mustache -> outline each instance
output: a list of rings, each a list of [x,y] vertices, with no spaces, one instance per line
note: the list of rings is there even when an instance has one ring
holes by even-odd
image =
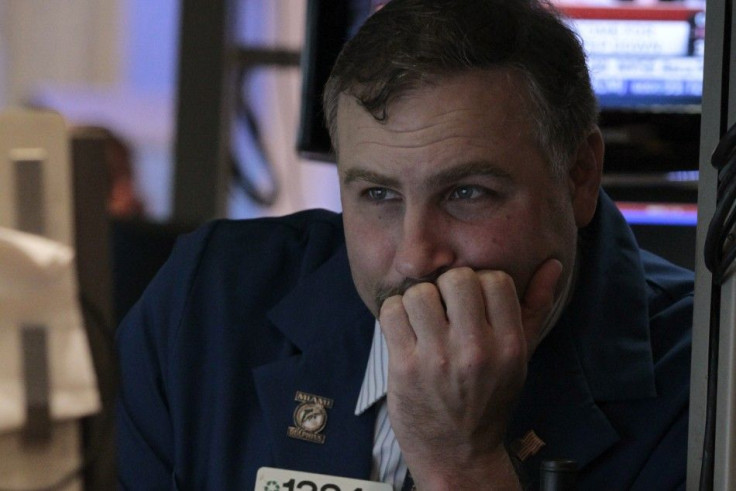
[[[435,284],[442,272],[438,272],[430,276],[418,279],[406,278],[399,283],[394,285],[379,285],[375,294],[375,299],[379,312],[385,300],[393,296],[402,295],[410,288],[415,285],[422,283],[430,283]]]

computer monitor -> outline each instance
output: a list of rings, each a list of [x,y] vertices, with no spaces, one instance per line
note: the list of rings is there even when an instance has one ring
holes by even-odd
[[[705,21],[705,0],[691,1],[623,1],[555,0],[555,4],[570,18],[570,23],[580,36],[587,54],[593,85],[602,110],[640,109],[650,111],[683,113],[697,113],[701,109]]]

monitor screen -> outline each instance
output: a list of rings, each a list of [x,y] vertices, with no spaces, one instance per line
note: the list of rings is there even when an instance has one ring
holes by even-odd
[[[343,44],[354,35],[355,31],[375,9],[381,6],[373,0],[326,1],[322,0],[309,0],[307,6],[305,40],[302,50],[301,63],[302,76],[300,118],[297,136],[297,150],[301,156],[311,159],[326,161],[334,161],[329,135],[324,123],[324,117],[322,109],[322,92],[332,67]]]
[[[582,40],[588,59],[593,85],[602,110],[639,109],[670,112],[699,112],[702,92],[705,16],[705,0],[673,1],[637,0],[632,1],[554,0],[555,5],[570,19],[570,23]]]

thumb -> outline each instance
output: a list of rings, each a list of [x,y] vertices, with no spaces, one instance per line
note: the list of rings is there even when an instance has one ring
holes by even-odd
[[[546,322],[554,306],[556,287],[560,279],[563,267],[560,261],[554,258],[549,258],[539,266],[530,280],[521,303],[522,322],[530,355],[534,352],[540,340],[542,334],[546,326]]]

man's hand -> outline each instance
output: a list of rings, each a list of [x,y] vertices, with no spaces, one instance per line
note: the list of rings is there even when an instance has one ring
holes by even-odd
[[[518,483],[504,447],[504,439],[509,415],[525,381],[527,364],[539,340],[539,336],[553,304],[555,287],[560,276],[562,267],[558,260],[550,259],[540,266],[530,281],[520,304],[512,277],[501,271],[474,271],[469,268],[452,269],[439,277],[436,284],[423,283],[412,286],[401,296],[389,297],[382,306],[379,320],[389,349],[388,406],[391,423],[407,464],[419,489],[479,489],[516,487]]]

